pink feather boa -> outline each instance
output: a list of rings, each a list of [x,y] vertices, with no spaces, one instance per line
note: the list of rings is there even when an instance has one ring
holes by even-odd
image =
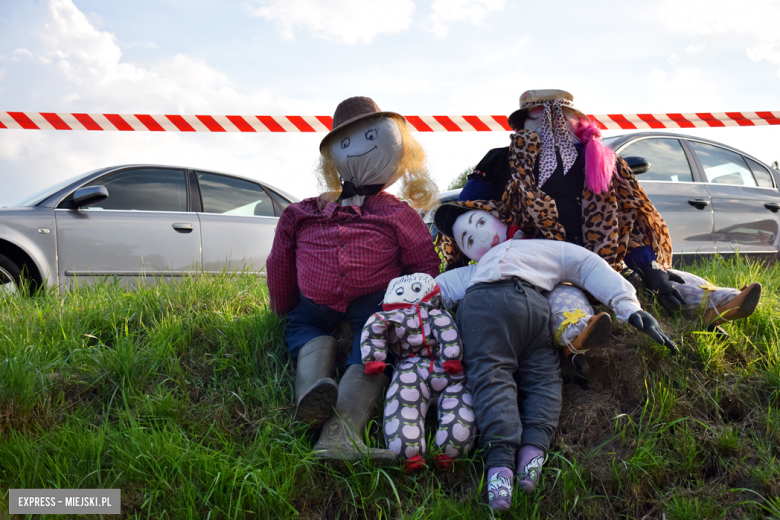
[[[585,148],[585,175],[588,187],[594,194],[600,194],[609,191],[616,161],[615,153],[601,142],[602,134],[596,123],[589,119],[580,119],[573,127],[574,134],[579,138]]]

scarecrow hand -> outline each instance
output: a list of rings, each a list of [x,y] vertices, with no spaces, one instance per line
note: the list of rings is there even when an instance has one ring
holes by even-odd
[[[628,319],[628,323],[639,330],[653,338],[656,342],[665,346],[673,353],[677,354],[677,349],[676,345],[668,335],[664,332],[655,318],[648,313],[640,310],[632,314]]]
[[[672,314],[681,309],[685,301],[681,294],[670,282],[685,283],[682,278],[661,268],[656,262],[651,262],[640,267],[644,276],[645,286],[654,293],[658,302],[667,313]]]

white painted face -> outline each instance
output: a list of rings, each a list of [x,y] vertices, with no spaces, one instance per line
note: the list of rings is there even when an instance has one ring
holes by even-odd
[[[414,305],[418,304],[429,294],[434,291],[436,284],[433,278],[429,275],[422,273],[416,273],[414,274],[401,276],[394,279],[388,284],[388,288],[384,297],[383,304],[391,304]]]
[[[343,181],[349,181],[358,186],[391,183],[398,169],[398,165],[402,155],[403,143],[401,133],[397,123],[392,117],[378,117],[361,120],[347,126],[335,134],[330,145],[330,152],[338,173]]]
[[[462,252],[471,259],[477,261],[489,250],[507,239],[507,232],[508,226],[490,213],[482,210],[473,210],[460,215],[453,224],[453,234],[456,242]]]
[[[524,123],[524,128],[539,133],[543,125],[543,116],[544,106],[538,106],[529,109]],[[562,109],[567,121],[568,130],[572,132],[572,126],[577,120],[575,112],[567,107],[563,107]]]

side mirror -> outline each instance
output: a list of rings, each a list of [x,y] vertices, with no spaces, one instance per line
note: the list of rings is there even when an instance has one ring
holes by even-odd
[[[98,186],[90,186],[79,188],[73,193],[72,202],[72,208],[79,208],[90,205],[108,198],[109,194],[105,186],[100,185]]]
[[[645,158],[637,156],[629,156],[623,158],[631,169],[635,176],[647,172],[650,168],[650,164]]]

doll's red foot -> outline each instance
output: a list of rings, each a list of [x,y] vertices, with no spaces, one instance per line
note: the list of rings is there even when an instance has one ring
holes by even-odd
[[[418,455],[410,458],[403,461],[404,470],[409,473],[411,473],[421,469],[425,467],[425,462],[422,456]]]
[[[436,455],[435,459],[438,465],[444,469],[448,470],[452,467],[454,459],[444,454]]]

